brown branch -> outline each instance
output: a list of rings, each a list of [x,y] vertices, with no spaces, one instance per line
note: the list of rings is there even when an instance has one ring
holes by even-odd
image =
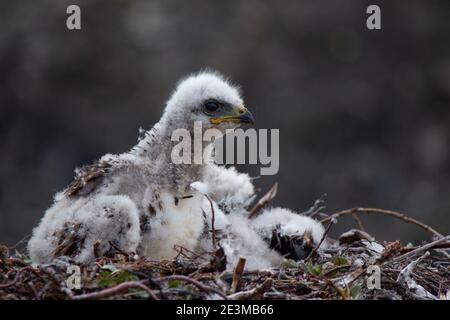
[[[346,292],[345,292],[331,280],[323,277],[324,278],[319,278],[321,279],[329,286],[335,290],[341,297],[344,300],[348,300],[349,298]]]
[[[29,281],[28,284],[28,285],[30,288],[35,298],[35,300],[40,300],[38,291],[37,291],[35,286],[34,285],[33,281]]]
[[[207,258],[203,256],[203,253],[197,253],[187,248],[176,244],[173,246],[174,250],[178,252],[177,256],[180,255],[189,260],[194,261],[198,259],[208,260]],[[183,253],[186,252],[188,253]]]
[[[353,283],[365,273],[367,272],[367,267],[362,267],[351,273],[352,276],[353,274],[353,278],[349,281],[348,280],[347,286],[352,287]]]
[[[409,258],[428,250],[436,246],[437,245],[447,241],[448,240],[450,240],[450,236],[447,236],[432,242],[424,245],[415,249],[414,250],[397,257],[390,261],[385,262],[388,263],[398,262],[405,259],[405,258]]]
[[[110,241],[108,242],[110,246],[110,247],[114,249],[120,254],[122,254],[127,260],[131,255],[133,253],[126,252],[119,247],[114,241]]]
[[[37,300],[41,300],[42,297],[47,289],[51,286],[51,282],[47,282],[38,293]]]
[[[123,291],[133,288],[138,288],[142,289],[148,293],[150,297],[154,300],[159,300],[159,298],[153,293],[151,289],[146,286],[143,281],[127,281],[129,282],[124,282],[116,286],[99,291],[90,293],[72,296],[72,299],[77,300],[92,300],[101,299],[115,295]]]
[[[234,270],[233,278],[231,288],[231,293],[235,293],[236,292],[239,285],[239,283],[243,273],[246,261],[246,259],[242,257],[240,257],[238,261]]]
[[[427,250],[422,256],[411,262],[405,267],[401,271],[397,278],[396,282],[405,286],[411,291],[411,294],[419,299],[426,299],[437,300],[438,298],[432,294],[423,287],[416,282],[411,276],[414,270],[421,261],[426,258],[431,254]]]
[[[17,258],[11,257],[10,257],[5,261],[10,265],[17,265],[21,267],[26,267],[30,265],[21,260]]]
[[[157,279],[153,279],[156,281],[172,281],[170,280],[184,281],[192,284],[199,288],[202,291],[215,293],[222,297],[222,298],[227,299],[227,297],[219,290],[215,288],[206,285],[192,278],[186,276],[180,275],[170,275],[172,276],[168,276]]]
[[[431,233],[439,238],[443,238],[444,236],[426,224],[414,219],[407,216],[405,214],[390,210],[379,209],[375,208],[364,208],[358,207],[341,211],[319,221],[322,223],[329,221],[333,218],[337,218],[343,216],[350,216],[362,213],[369,214],[375,214],[386,215],[397,218],[407,223],[411,223],[416,225],[425,230]]]
[[[26,266],[17,271],[16,274],[15,278],[10,282],[5,284],[0,284],[0,289],[4,289],[12,286],[16,284],[24,271],[30,271],[34,273],[38,276],[39,276],[38,272],[35,270],[34,270],[32,266]]]
[[[309,260],[317,251],[325,239],[329,232],[331,228],[331,227],[335,222],[332,218],[328,225],[320,241],[317,246],[313,249],[307,257],[306,256],[305,262]]]
[[[340,270],[349,268],[353,265],[347,264],[345,265],[339,265],[330,269],[322,274],[323,277],[326,277],[328,275],[334,273],[332,272],[340,271]]]
[[[278,183],[275,183],[272,187],[256,204],[249,212],[249,218],[251,219],[256,217],[262,209],[266,207],[268,203],[269,203],[273,200],[277,193]]]
[[[361,220],[357,214],[353,214],[351,215],[354,220],[355,220],[357,224],[359,229],[365,232],[366,231],[363,225]]]
[[[211,213],[212,217],[211,218],[211,222],[212,242],[214,250],[218,249],[217,248],[216,241],[215,222],[215,213],[212,200],[211,199],[207,194],[204,194],[205,196],[208,200],[210,204],[211,208]]]
[[[253,297],[258,294],[261,294],[267,291],[271,288],[272,284],[272,279],[268,278],[260,285],[252,289],[246,291],[242,291],[229,295],[227,298],[231,300],[247,300]]]
[[[20,275],[20,270],[18,273],[17,271],[15,278],[11,282],[4,284],[0,284],[0,289],[4,289],[12,286],[17,283],[18,280]]]

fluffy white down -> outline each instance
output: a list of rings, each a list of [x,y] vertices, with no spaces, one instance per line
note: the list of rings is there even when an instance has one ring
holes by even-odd
[[[181,80],[177,86],[176,90],[172,94],[170,98],[167,102],[167,107],[165,110],[165,114],[173,113],[180,106],[193,106],[201,104],[206,99],[213,97],[219,100],[223,100],[235,105],[242,105],[243,101],[239,92],[239,88],[233,85],[219,73],[209,71],[190,75],[186,78]]]
[[[214,217],[214,227],[219,239],[218,243],[224,250],[227,261],[227,270],[233,270],[238,260],[241,256],[246,258],[246,269],[251,270],[270,268],[278,265],[282,262],[283,258],[276,252],[270,249],[267,244],[255,230],[251,228],[247,217],[239,213],[233,213],[226,215],[213,201]],[[205,198],[203,206],[208,229],[212,231],[212,216],[211,203]],[[200,244],[201,249],[211,252],[213,248],[212,247],[211,233],[209,231],[207,236],[202,238]]]
[[[276,208],[266,209],[257,217],[255,219],[249,220],[252,227],[255,230],[264,237],[270,238],[272,234],[272,230],[279,224],[281,234],[290,236],[295,235],[302,235],[310,231],[313,242],[317,245],[323,237],[324,232],[324,228],[321,223],[309,217],[295,213],[288,209],[277,207]]]
[[[213,201],[215,216],[214,228],[221,233],[220,245],[224,248],[230,271],[240,256],[246,257],[246,269],[260,269],[278,266],[283,259],[280,254],[270,249],[265,239],[270,237],[274,228],[279,225],[283,234],[290,235],[301,235],[307,231],[311,232],[313,241],[317,243],[323,235],[324,229],[317,221],[280,208],[266,210],[254,220],[249,220],[245,209],[253,200],[255,191],[250,177],[246,174],[237,172],[235,168],[228,168],[207,163],[202,166],[176,166],[169,161],[173,143],[169,138],[174,129],[188,127],[195,119],[211,126],[209,117],[203,113],[192,112],[205,100],[212,97],[240,107],[243,103],[239,90],[218,74],[206,72],[190,76],[181,82],[168,101],[162,118],[131,151],[118,155],[106,154],[100,160],[110,163],[110,171],[91,190],[87,187],[72,197],[63,192],[56,195],[54,203],[46,212],[38,227],[34,229],[28,248],[32,260],[36,263],[46,263],[52,261],[56,249],[68,239],[78,239],[79,246],[73,257],[77,262],[92,262],[94,258],[94,246],[100,255],[110,250],[109,242],[114,240],[124,251],[135,252],[153,260],[170,259],[175,256],[174,244],[193,250],[199,248],[211,251],[211,234],[207,232],[203,238],[205,226],[210,229],[212,220],[210,203],[204,195],[208,194]],[[193,185],[192,194],[189,187],[193,182],[201,180]],[[143,225],[148,229],[142,230]]]
[[[139,226],[139,219],[137,209],[133,202],[127,196],[99,196],[94,201],[82,198],[74,201],[63,198],[48,209],[40,224],[33,232],[33,236],[29,242],[28,247],[32,261],[36,263],[45,263],[51,261],[53,253],[59,244],[59,236],[61,232],[68,232],[84,240],[81,250],[74,258],[77,262],[91,262],[94,258],[94,242],[101,239],[98,249],[101,254],[110,248],[109,241],[114,241],[123,249],[134,253],[140,241]],[[81,226],[77,229],[73,229],[76,224]]]
[[[255,195],[255,189],[248,174],[240,173],[233,167],[226,168],[225,166],[210,165],[205,173],[204,180],[209,196],[217,202],[228,212],[240,212],[251,203]]]
[[[173,196],[169,193],[163,193],[161,197],[163,211],[156,209],[156,214],[150,221],[150,228],[151,232],[147,233],[143,236],[141,247],[142,254],[153,260],[170,259],[174,258],[177,252],[174,248],[174,245],[182,246],[190,250],[194,250],[198,246],[198,242],[204,226],[204,220],[202,212],[202,207],[203,195],[198,192],[193,192],[192,198],[179,200],[178,206],[175,204]]]
[[[211,201],[204,195],[202,206],[208,231],[202,238],[200,244],[200,248],[210,252],[213,250],[211,236],[213,212],[214,212],[214,229],[217,235],[218,243],[224,250],[227,261],[227,269],[232,270],[235,266],[240,256],[246,257],[246,268],[251,270],[256,269],[262,269],[276,266],[282,261],[282,257],[276,252],[270,249],[267,244],[255,230],[251,228],[248,217],[240,210],[235,210],[226,215],[220,207],[225,203],[228,207],[232,204],[242,209],[249,200],[255,191],[248,175],[239,173],[233,168],[218,167],[211,171],[205,182],[196,182],[192,184],[192,187],[208,195]],[[212,199],[221,199],[220,206]],[[216,171],[215,175],[211,174]]]
[[[239,214],[233,213],[229,215],[230,226],[227,239],[221,241],[221,244],[227,256],[227,269],[232,270],[235,266],[240,256],[244,257],[246,260],[246,269],[251,270],[264,269],[278,266],[283,260],[280,254],[269,248],[267,244],[248,223],[248,218]]]

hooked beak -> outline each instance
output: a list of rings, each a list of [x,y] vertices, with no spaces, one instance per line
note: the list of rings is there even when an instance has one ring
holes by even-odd
[[[252,114],[248,109],[243,106],[240,106],[235,109],[235,111],[233,115],[229,115],[223,116],[216,118],[211,118],[210,121],[213,124],[219,124],[223,122],[243,123],[254,124],[254,118]]]

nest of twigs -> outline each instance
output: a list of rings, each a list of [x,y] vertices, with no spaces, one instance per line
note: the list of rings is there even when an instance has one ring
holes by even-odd
[[[327,239],[329,245],[325,248],[315,248],[307,258],[301,261],[286,260],[279,268],[249,271],[245,269],[245,256],[240,259],[233,271],[224,271],[225,261],[222,250],[199,255],[180,247],[176,248],[180,254],[172,261],[152,261],[118,249],[114,256],[98,258],[94,264],[86,265],[75,264],[68,258],[63,257],[48,265],[32,266],[28,258],[18,252],[11,254],[7,247],[0,246],[0,299],[75,299],[79,300],[92,299],[231,299],[385,299],[450,299],[450,261],[448,251],[450,247],[450,236],[443,236],[430,227],[399,213],[377,209],[356,208],[338,213],[322,220],[327,226],[327,234],[335,219],[347,214],[355,218],[359,226],[341,235],[337,240]],[[403,245],[400,241],[388,242],[378,241],[364,231],[362,225],[356,215],[361,213],[375,213],[392,216],[425,229],[433,235],[433,241],[415,247]]]

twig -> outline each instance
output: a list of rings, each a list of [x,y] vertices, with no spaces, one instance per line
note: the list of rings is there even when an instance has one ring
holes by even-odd
[[[210,204],[211,208],[211,213],[212,217],[211,218],[211,222],[212,242],[214,250],[216,250],[217,249],[216,242],[215,222],[215,213],[214,209],[213,202],[210,197],[206,194],[204,194],[205,196],[208,200]]]
[[[240,257],[238,261],[234,270],[233,278],[231,288],[231,293],[235,293],[236,292],[239,285],[239,283],[243,273],[246,261],[246,259],[242,257]]]
[[[268,278],[260,285],[255,288],[246,291],[242,291],[229,295],[227,298],[231,300],[244,300],[249,299],[253,297],[258,294],[261,294],[269,290],[272,285],[272,279]]]
[[[37,300],[41,300],[42,297],[47,289],[51,286],[51,282],[47,282],[38,293],[37,298]]]
[[[422,298],[436,300],[437,298],[426,290],[426,289],[419,285],[417,283],[411,276],[412,273],[416,267],[422,260],[426,258],[431,254],[427,250],[422,256],[408,264],[405,268],[402,269],[396,281],[397,283],[404,284],[411,290],[413,294],[419,298],[424,299]]]
[[[25,236],[20,240],[12,247],[9,249],[15,249],[17,250],[19,246],[23,244],[24,243],[29,242],[27,241],[31,238],[32,234],[29,234]]]
[[[209,286],[205,285],[202,283],[192,278],[186,276],[180,275],[170,275],[172,276],[168,276],[157,279],[153,279],[156,281],[169,281],[173,280],[184,281],[192,284],[199,288],[202,291],[215,293],[222,297],[222,298],[227,299],[227,297],[219,290]]]
[[[406,281],[407,278],[409,278],[415,267],[424,259],[430,255],[430,254],[427,250],[427,252],[417,259],[408,264],[405,268],[403,268],[399,275],[397,279],[397,282],[401,283]]]
[[[269,299],[274,300],[272,299],[285,300],[290,300],[290,295],[286,293],[282,292],[265,292],[263,295],[264,299]]]
[[[198,259],[201,259],[206,260],[208,259],[204,257],[203,254],[199,254],[187,248],[180,245],[175,244],[173,247],[178,253],[180,255],[190,260],[194,261]],[[190,256],[183,252],[186,251]]]
[[[21,267],[25,267],[29,266],[28,264],[17,258],[11,257],[7,259],[8,264],[17,265]]]
[[[342,299],[347,300],[348,300],[348,295],[339,287],[331,280],[326,278],[319,278],[321,279],[329,286],[333,288],[341,297]]]
[[[130,257],[131,253],[126,252],[119,247],[118,244],[113,241],[109,241],[109,245],[114,249],[120,254],[122,254],[127,260]]]
[[[317,251],[325,239],[331,228],[331,226],[336,222],[332,218],[326,229],[319,243],[318,244],[310,253],[305,259],[305,262],[309,260]]]
[[[85,294],[72,296],[73,300],[92,300],[101,299],[115,295],[123,291],[133,288],[138,288],[142,289],[148,293],[150,297],[154,300],[159,300],[159,298],[153,293],[151,289],[147,287],[144,283],[146,281],[127,281],[129,282],[124,282],[116,286],[99,291]]]
[[[347,282],[346,283],[347,286],[351,287],[355,281],[359,278],[365,273],[367,272],[367,267],[363,267],[361,268],[360,268],[351,273],[352,277],[353,276],[351,280]]]
[[[390,210],[379,209],[375,208],[364,208],[358,207],[341,211],[319,221],[322,223],[329,221],[333,218],[336,218],[347,215],[353,216],[352,215],[361,213],[370,214],[379,214],[391,216],[397,218],[406,222],[414,224],[440,238],[443,238],[444,236],[426,224],[414,219],[407,216],[405,214]]]
[[[0,289],[4,289],[12,286],[16,284],[19,279],[19,278],[23,272],[29,270],[36,274],[38,273],[30,266],[26,266],[16,272],[16,276],[15,276],[14,280],[9,283],[4,284],[0,284]]]
[[[309,274],[309,277],[318,281],[322,281],[328,286],[334,289],[342,298],[342,299],[347,300],[348,298],[348,297],[339,286],[337,286],[335,282],[329,279],[324,276],[318,276],[311,274]]]
[[[450,240],[450,236],[447,236],[432,242],[424,245],[414,250],[397,257],[391,260],[386,262],[385,264],[398,262],[406,258],[409,258],[414,256],[422,252],[430,249],[437,245],[442,243],[448,240]]]
[[[357,224],[359,229],[365,232],[366,231],[363,225],[361,220],[357,214],[353,214],[351,215],[354,220],[355,220]]]
[[[39,295],[39,294],[36,289],[36,288],[33,283],[33,281],[29,281],[28,284],[28,285],[31,289],[31,290],[33,293],[36,300],[40,300]]]
[[[344,269],[350,268],[353,265],[347,264],[345,265],[339,265],[328,270],[322,274],[324,277],[334,272]]]
[[[273,200],[277,193],[278,183],[275,183],[272,187],[256,204],[249,212],[249,217],[250,219],[254,218],[259,214],[260,210],[267,206],[267,204],[271,202]]]
[[[12,286],[16,283],[17,283],[18,280],[20,275],[20,270],[18,273],[17,271],[15,278],[11,282],[4,284],[0,284],[0,289],[4,289]]]
[[[324,198],[328,195],[325,193],[318,199],[314,202],[313,206],[312,206],[305,212],[301,213],[301,215],[305,215],[310,217],[312,218],[316,215],[320,213],[321,213],[322,210],[326,208],[325,202]]]

